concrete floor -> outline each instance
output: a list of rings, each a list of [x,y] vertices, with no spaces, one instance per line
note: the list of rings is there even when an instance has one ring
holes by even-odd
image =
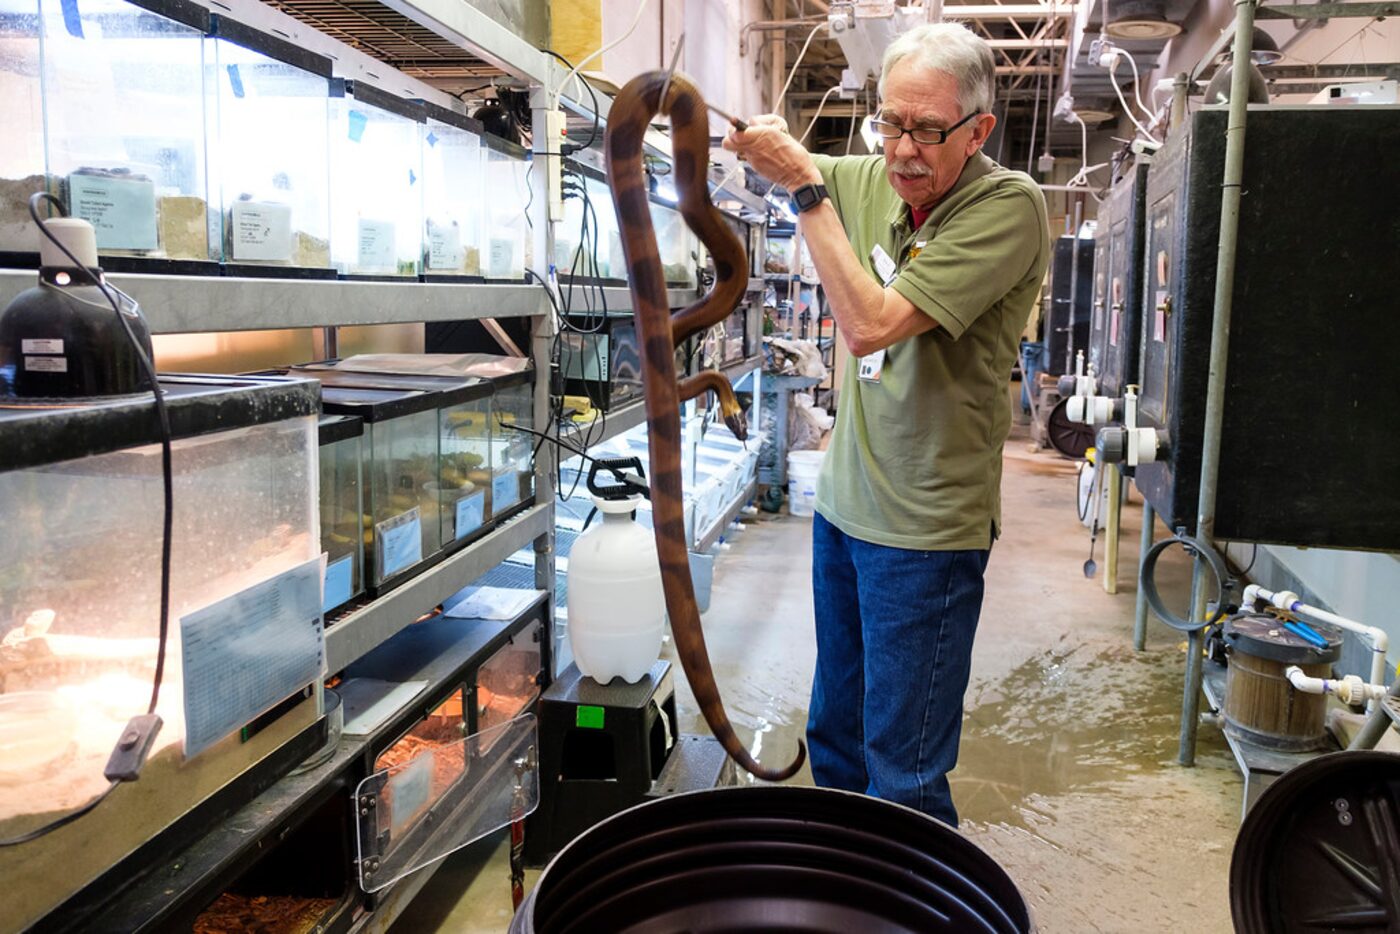
[[[1226,932],[1231,929],[1227,893],[1228,868],[1243,785],[1218,730],[1202,727],[1195,769],[1175,765],[1185,641],[1156,621],[1150,624],[1147,652],[1134,653],[1131,638],[1140,511],[1136,496],[1125,511],[1119,595],[1111,596],[1081,574],[1089,539],[1074,513],[1075,466],[1051,453],[1031,453],[1019,431],[1007,444],[1004,485],[1004,535],[992,551],[959,763],[951,778],[964,832],[1002,864],[1023,889],[1043,932]],[[717,563],[711,608],[704,619],[709,647],[731,719],[751,750],[768,764],[788,760],[804,727],[813,661],[809,547],[811,521],[784,515],[751,521]],[[497,835],[451,857],[393,929],[398,934],[429,931],[504,932],[511,916],[504,841]],[[1163,594],[1185,605],[1189,570],[1178,549],[1162,559]],[[683,677],[676,678],[683,731],[705,731]],[[811,783],[806,768],[794,781]]]

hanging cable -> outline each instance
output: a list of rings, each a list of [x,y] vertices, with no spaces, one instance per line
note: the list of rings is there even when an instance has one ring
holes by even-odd
[[[844,152],[845,155],[850,155],[854,136],[855,128],[858,122],[858,113],[854,97],[851,102],[851,118],[848,130],[848,134]]]
[[[597,50],[578,62],[571,70],[565,78],[553,91],[556,95],[575,78],[582,69],[608,51],[625,41],[638,26],[649,0],[640,0],[636,13],[631,23],[625,32],[615,40],[602,46]]]
[[[1121,49],[1113,48],[1109,54],[1110,60],[1108,67],[1110,82],[1125,113],[1138,131],[1153,142],[1159,142],[1148,127],[1143,124],[1134,113],[1132,107],[1127,100],[1120,85],[1116,79],[1116,70],[1119,61],[1126,59],[1133,71],[1134,93],[1138,108],[1149,121],[1155,119],[1154,115],[1147,111],[1141,100],[1139,87],[1140,79],[1136,64],[1131,55]]]
[[[801,136],[798,141],[799,145],[803,144],[812,131],[817,121],[820,117],[825,105],[831,94],[839,90],[841,86],[837,85],[832,87],[827,90],[821,99],[814,115]],[[854,110],[854,104],[852,108]]]
[[[561,155],[569,155],[575,152],[590,148],[597,139],[600,128],[600,109],[596,93],[591,83],[576,75],[574,80],[576,85],[587,91],[593,112],[593,122],[587,142],[582,144],[568,143],[561,145]],[[554,57],[570,68],[574,67],[569,60],[548,47],[541,50]],[[582,94],[577,94],[578,102],[582,103]]]
[[[58,208],[62,215],[67,215],[66,205],[45,191],[30,196],[28,204],[29,213],[39,231],[72,262],[74,268],[86,272],[98,290],[107,300],[131,343],[143,375],[150,382],[161,448],[161,469],[163,488],[163,504],[157,656],[146,714],[149,718],[155,714],[159,702],[168,645],[173,526],[173,492],[172,433],[168,412],[153,362],[120,307],[119,295],[129,298],[105,281],[99,269],[86,267],[44,224],[39,214],[38,205],[45,200]],[[109,771],[107,788],[78,808],[44,825],[12,838],[0,839],[0,847],[16,846],[38,839],[79,819],[96,808],[124,781],[135,780],[137,775],[114,777]],[[154,729],[160,729],[157,717]]]
[[[811,30],[789,72],[788,77],[779,95],[772,103],[772,112],[780,114],[781,106],[795,77],[796,72],[804,58],[813,40],[818,32],[829,25],[827,20],[819,23]],[[716,187],[716,190],[725,188],[737,173],[743,169],[743,162],[736,162],[735,167],[728,172]],[[770,186],[770,191],[776,184]]]

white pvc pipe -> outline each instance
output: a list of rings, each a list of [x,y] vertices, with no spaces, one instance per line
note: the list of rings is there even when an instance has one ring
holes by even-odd
[[[1384,631],[1303,603],[1296,593],[1288,591],[1271,592],[1255,584],[1250,584],[1245,589],[1242,602],[1245,607],[1252,606],[1258,599],[1272,605],[1360,635],[1370,644],[1372,651],[1372,661],[1369,681],[1371,685],[1383,685],[1385,678],[1386,655],[1388,650],[1388,634]],[[1376,704],[1379,694],[1370,698],[1368,709]]]
[[[1338,680],[1319,678],[1307,676],[1299,666],[1294,665],[1287,668],[1285,674],[1295,689],[1309,694],[1336,694],[1344,703],[1352,704],[1364,701],[1369,703],[1387,695],[1387,688],[1383,685],[1366,683],[1354,675]]]
[[[1336,693],[1337,682],[1330,679],[1318,678],[1306,675],[1299,666],[1294,665],[1287,668],[1285,674],[1294,688],[1305,693],[1316,694],[1332,694]]]

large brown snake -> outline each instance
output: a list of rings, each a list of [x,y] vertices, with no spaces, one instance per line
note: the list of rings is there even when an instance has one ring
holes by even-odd
[[[667,608],[680,661],[707,723],[729,755],[752,775],[774,782],[796,774],[807,752],[801,740],[795,761],[781,770],[761,767],[737,738],[727,717],[709,660],[692,583],[684,528],[679,403],[713,390],[727,424],[741,441],[747,434],[745,419],[726,377],[710,370],[677,383],[674,351],[688,336],[718,324],[736,308],[747,288],[748,267],[744,248],[710,201],[707,179],[709,140],[707,108],[697,89],[684,77],[659,71],[637,76],[620,91],[610,110],[606,140],[607,171],[619,221],[637,328],[643,348],[642,375],[648,426],[653,522]],[[674,173],[681,215],[713,255],[716,283],[702,299],[672,315],[650,212],[643,160],[643,136],[658,111],[671,116]]]

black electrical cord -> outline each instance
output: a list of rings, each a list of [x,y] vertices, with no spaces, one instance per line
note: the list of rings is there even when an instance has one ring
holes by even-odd
[[[159,634],[156,664],[147,714],[154,714],[158,705],[168,645],[173,515],[172,435],[167,407],[159,386],[153,363],[122,312],[117,294],[124,294],[104,281],[99,270],[87,267],[46,227],[39,213],[39,204],[47,200],[63,216],[67,216],[66,206],[57,198],[45,191],[31,195],[28,204],[29,213],[39,231],[72,262],[74,268],[85,272],[110,304],[132,345],[139,362],[151,386],[160,434],[163,499]],[[101,804],[121,782],[112,780],[107,788],[82,806],[40,827],[13,838],[0,840],[0,847],[15,846],[38,839],[82,817]]]
[[[582,144],[569,143],[561,145],[561,154],[566,155],[590,148],[597,139],[600,127],[600,109],[596,93],[590,82],[580,74],[575,76],[587,90],[591,99],[593,114],[593,122],[588,141]],[[576,67],[566,58],[550,48],[542,48],[541,50],[557,59],[573,71]]]

